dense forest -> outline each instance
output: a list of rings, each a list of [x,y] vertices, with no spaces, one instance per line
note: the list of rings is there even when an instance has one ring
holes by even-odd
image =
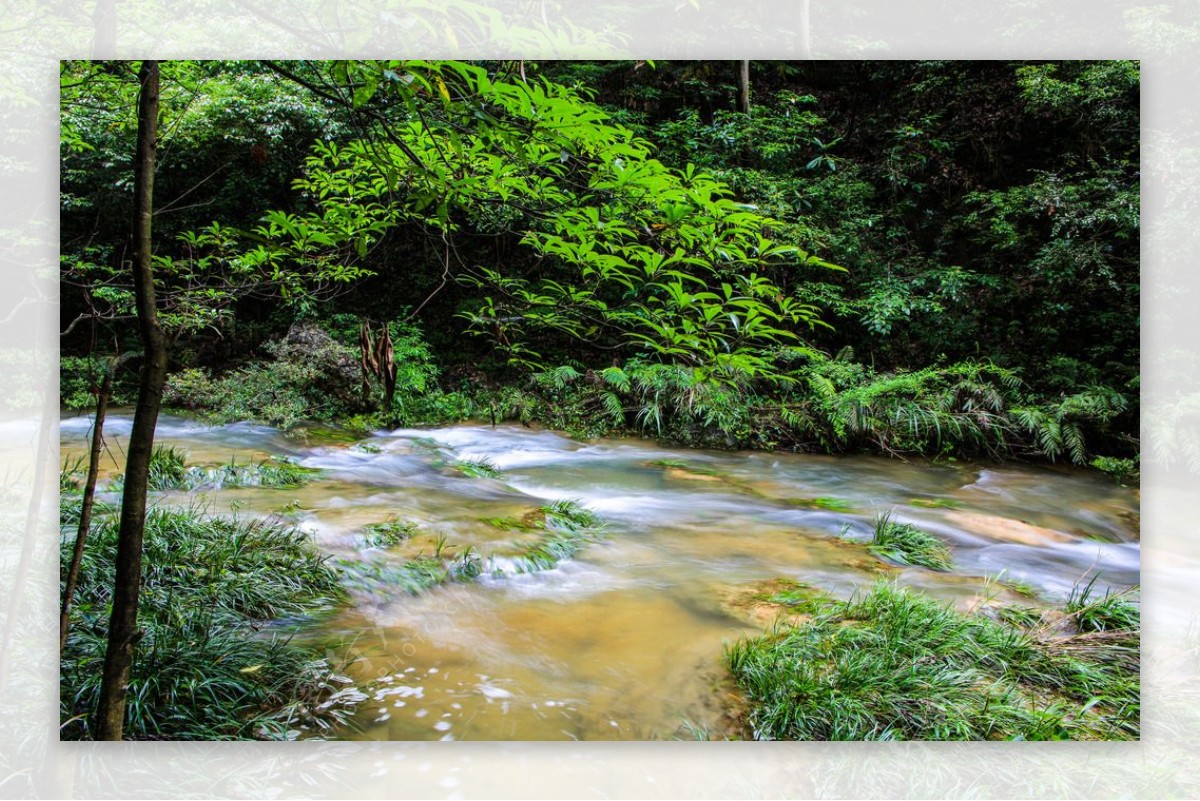
[[[253,636],[280,619],[326,615],[361,592],[398,591],[417,598],[437,587],[548,572],[604,539],[605,516],[567,496],[528,494],[529,508],[473,519],[474,540],[426,536],[404,507],[343,537],[359,550],[335,567],[295,523],[317,508],[269,500],[372,455],[395,456],[378,432],[403,431],[403,469],[430,481],[481,480],[441,516],[493,503],[504,468],[411,430],[499,428],[494,453],[619,437],[664,448],[609,468],[673,493],[718,487],[757,509],[747,535],[797,560],[795,537],[772,547],[785,518],[802,509],[809,543],[854,584],[907,570],[962,574],[1009,599],[986,616],[966,615],[886,581],[851,599],[793,578],[727,591],[725,616],[780,614],[790,624],[727,648],[724,664],[746,703],[700,734],[778,739],[1122,739],[1138,736],[1135,491],[1139,473],[1139,70],[1137,62],[407,61],[64,62],[61,67],[61,405],[93,418],[90,450],[63,467],[63,737],[294,737],[346,723],[333,666],[287,640]],[[281,436],[340,448],[302,466],[289,458],[198,467],[183,450],[153,444],[160,412],[213,426],[259,424],[220,442],[267,453]],[[172,506],[170,491],[261,489],[251,520]],[[819,470],[848,497],[799,493],[808,467],[740,461],[747,453],[822,454]],[[99,476],[104,419],[136,405],[120,476]],[[1012,579],[980,542],[1022,548],[1029,579]],[[912,471],[891,484],[854,460],[870,456]],[[986,477],[1011,487],[981,501],[967,490]],[[678,512],[726,509],[704,494],[679,502]],[[420,492],[393,463],[385,485]]]
[[[167,406],[285,425],[312,417],[364,427],[468,419],[521,419],[585,434],[632,430],[685,443],[738,447],[1045,458],[1133,471],[1138,450],[1138,69],[1136,63],[864,62],[749,63],[743,98],[739,62],[606,62],[377,65],[235,62],[165,63],[153,242],[162,313],[171,345]],[[131,64],[64,63],[62,99],[63,402],[87,408],[104,358],[129,351],[136,337],[128,263],[136,80]],[[136,362],[117,374],[118,402],[129,401]],[[373,353],[382,338],[393,353],[382,369]]]

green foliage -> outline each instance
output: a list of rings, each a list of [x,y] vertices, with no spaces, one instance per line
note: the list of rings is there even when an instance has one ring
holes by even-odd
[[[360,398],[355,392],[358,382],[358,361],[356,353],[314,326],[297,326],[283,340],[267,345],[266,350],[274,359],[238,369],[216,379],[196,368],[168,377],[163,401],[169,405],[203,412],[212,419],[224,422],[252,420],[288,428],[306,420],[330,420],[360,408]]]
[[[837,512],[848,512],[853,510],[853,505],[844,499],[832,497],[815,497],[817,498],[792,500],[791,504],[812,508],[814,508]]]
[[[1095,387],[1037,407],[1020,407],[1012,409],[1012,417],[1028,434],[1042,456],[1054,460],[1065,455],[1075,464],[1086,464],[1088,454],[1085,441],[1085,426],[1090,424],[1103,429],[1127,409],[1127,401],[1123,395],[1107,387]]]
[[[285,457],[270,457],[259,462],[240,465],[234,460],[214,468],[189,468],[189,487],[209,485],[223,487],[297,488],[310,482],[319,471],[315,469],[303,467]]]
[[[413,114],[408,122],[390,127],[387,142],[320,143],[297,186],[340,215],[379,207],[388,226],[410,219],[450,232],[461,226],[456,209],[471,218],[498,200],[521,208],[524,219],[513,219],[521,243],[546,264],[542,274],[532,279],[483,266],[458,275],[465,284],[489,293],[462,314],[475,332],[488,336],[516,362],[535,365],[543,361],[531,340],[549,335],[607,343],[668,361],[687,363],[720,381],[773,373],[761,348],[795,336],[786,326],[816,324],[816,310],[787,297],[759,271],[775,264],[831,266],[794,247],[781,245],[769,237],[774,223],[749,206],[735,202],[726,186],[691,165],[677,171],[652,158],[650,146],[573,90],[553,83],[502,80],[473,65],[453,62],[366,62],[334,66],[334,83],[353,82],[366,93],[355,102],[365,104],[378,94],[405,104]],[[403,188],[408,208],[389,203],[399,185]],[[454,174],[442,168],[447,153],[454,153]]]
[[[155,446],[150,459],[148,486],[151,491],[193,490],[205,487],[226,488],[237,487],[296,488],[308,483],[319,470],[305,468],[284,457],[270,457],[259,462],[240,465],[233,458],[229,463],[213,467],[187,466],[187,453],[184,449],[172,446]],[[123,488],[124,476],[118,476],[110,488],[116,492]]]
[[[452,545],[444,534],[438,537],[431,553],[420,552],[416,557],[399,562],[384,557],[339,560],[339,567],[348,586],[369,593],[377,593],[381,587],[405,594],[420,594],[449,582],[471,582],[486,574],[493,577],[553,570],[562,560],[572,558],[588,545],[597,541],[603,533],[603,525],[593,513],[573,501],[562,500],[535,510],[521,518],[498,518],[484,521],[498,528],[534,537],[520,543],[513,551],[482,553],[473,546],[461,547]],[[416,524],[394,519],[364,527],[363,547],[386,549],[412,538],[418,531]]]
[[[361,427],[500,420],[536,421],[584,437],[634,431],[688,445],[1060,460],[1129,459],[1138,449],[1139,73],[1135,61],[754,63],[754,109],[732,112],[733,73],[717,62],[527,63],[528,81],[496,62],[416,61],[282,62],[178,62],[164,65],[166,213],[157,228],[163,318],[178,342],[168,401],[225,419],[254,419],[290,427],[303,419],[352,419]],[[134,82],[127,64],[64,62],[62,103],[64,319],[95,313],[63,342],[76,354],[108,332],[130,341],[128,282],[119,255],[128,221],[114,211],[128,204]],[[382,389],[359,390],[357,332],[362,319],[388,320],[398,374],[392,408],[380,408]],[[92,405],[85,363],[64,362],[63,396],[75,408]],[[326,330],[331,343],[278,343],[288,329]],[[1153,433],[1180,453],[1178,426],[1156,422]]]
[[[726,662],[751,704],[747,722],[756,739],[849,740],[970,740],[1135,739],[1138,735],[1138,662],[1136,644],[1106,658],[1088,649],[1084,637],[1042,638],[1020,628],[955,611],[917,593],[881,582],[859,600],[819,604],[811,621],[795,626],[778,626],[770,635],[738,642],[726,650]]]
[[[266,521],[207,516],[200,510],[150,509],[147,520],[139,625],[144,632],[130,682],[126,729],[131,738],[202,739],[285,739],[300,723],[320,714],[317,709],[339,686],[332,668],[317,655],[283,637],[261,632],[263,623],[276,617],[314,614],[344,597],[335,574],[316,553],[306,534],[290,526]],[[61,661],[62,736],[71,740],[89,737],[88,718],[96,702],[113,577],[118,525],[113,509],[97,508],[80,576],[68,642]],[[78,514],[63,516],[63,566],[69,565],[72,523]],[[332,703],[326,710],[335,718],[345,710]]]
[[[512,570],[517,573],[529,573],[552,569],[561,561],[572,558],[587,545],[597,540],[602,531],[602,526],[594,514],[574,501],[562,500],[538,509],[543,519],[534,525],[534,530],[540,530],[540,535],[535,542],[524,547],[516,554],[511,557]],[[504,570],[493,566],[493,573],[502,575]]]
[[[1120,484],[1140,482],[1140,458],[1131,459],[1102,456],[1097,456],[1089,464],[1096,469],[1107,474]]]
[[[386,521],[365,525],[362,530],[362,546],[366,548],[376,548],[387,549],[395,546],[402,542],[412,538],[417,533],[419,526],[411,521],[403,520],[390,516]]]
[[[153,448],[149,462],[148,481],[148,489],[158,491],[184,488],[187,479],[186,452],[183,448],[159,445]]]
[[[1073,587],[1065,609],[1073,618],[1078,628],[1085,632],[1140,632],[1140,604],[1130,600],[1130,596],[1137,591],[1136,587],[1128,591],[1113,594],[1107,591],[1099,598],[1094,597],[1095,584],[1100,576],[1094,576],[1086,585]]]
[[[503,472],[486,458],[475,460],[459,460],[451,466],[465,476],[473,478],[480,478],[497,479],[503,477]]]
[[[59,386],[60,402],[67,409],[86,412],[96,410],[96,393],[107,369],[107,358],[64,356],[60,360]],[[136,375],[129,371],[118,371],[114,378],[110,404],[116,406],[131,406],[136,400]]]
[[[908,503],[910,505],[922,508],[958,508],[963,505],[961,501],[947,498],[913,498]]]
[[[86,474],[86,468],[84,457],[78,456],[68,459],[60,466],[60,485],[59,490],[61,495],[72,495],[82,493],[81,481]]]
[[[940,539],[910,524],[899,523],[894,520],[891,512],[878,515],[875,522],[873,538],[867,549],[890,561],[903,565],[919,565],[935,570],[945,571],[950,569],[952,565],[951,551]]]

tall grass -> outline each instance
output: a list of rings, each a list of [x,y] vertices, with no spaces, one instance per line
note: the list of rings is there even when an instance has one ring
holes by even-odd
[[[875,524],[873,538],[867,549],[884,558],[902,565],[918,565],[941,571],[949,570],[952,564],[950,550],[942,541],[910,524],[896,522],[890,512],[878,515]]]
[[[965,740],[1132,739],[1139,733],[1138,652],[1126,642],[1115,649],[1098,649],[1089,634],[1056,635],[958,612],[927,597],[882,582],[858,600],[819,604],[811,621],[795,626],[781,626],[767,636],[740,641],[726,650],[726,662],[750,702],[747,723],[754,736],[761,739],[840,740]]]
[[[339,683],[333,668],[316,653],[296,645],[270,622],[277,618],[309,615],[332,606],[344,596],[336,574],[315,551],[304,532],[277,522],[206,516],[203,510],[152,508],[147,517],[139,626],[144,635],[138,644],[127,702],[126,736],[136,739],[233,739],[286,737]],[[60,701],[63,739],[90,738],[89,718],[98,697],[113,576],[118,524],[111,510],[97,510],[97,520],[84,558],[69,637],[61,661]],[[64,516],[63,552],[71,547],[69,508]]]
[[[1130,596],[1136,589],[1120,593],[1111,593],[1106,591],[1102,597],[1094,597],[1095,584],[1100,576],[1096,575],[1085,585],[1073,588],[1066,605],[1066,610],[1075,620],[1081,631],[1101,632],[1110,631],[1116,632],[1140,630],[1140,606],[1130,600]]]
[[[320,471],[303,467],[284,457],[271,457],[256,463],[239,464],[234,458],[228,463],[213,467],[187,466],[187,450],[174,446],[156,446],[152,452],[149,468],[148,488],[153,491],[192,490],[205,487],[226,488],[239,487],[296,488],[306,484]],[[124,487],[124,475],[113,481],[111,489],[118,491]],[[70,475],[64,472],[62,482],[66,485],[70,480]]]

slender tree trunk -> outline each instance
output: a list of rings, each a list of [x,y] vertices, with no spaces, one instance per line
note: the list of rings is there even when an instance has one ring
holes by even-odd
[[[738,110],[742,113],[749,113],[750,109],[750,79],[749,60],[741,60],[739,64],[738,99]]]
[[[78,580],[85,544],[89,533],[103,440],[103,429],[111,387],[114,366],[110,363],[98,392],[88,469],[82,496],[79,523],[71,561],[63,593],[60,616],[60,654],[65,650],[69,627],[69,612]]]
[[[159,69],[157,61],[143,61],[139,74],[138,140],[135,159],[134,282],[137,314],[144,353],[138,397],[128,448],[116,562],[112,612],[96,720],[96,740],[122,740],[127,685],[139,634],[136,627],[141,576],[141,555],[145,523],[149,464],[167,369],[167,342],[157,319],[151,260],[152,205],[159,92]]]

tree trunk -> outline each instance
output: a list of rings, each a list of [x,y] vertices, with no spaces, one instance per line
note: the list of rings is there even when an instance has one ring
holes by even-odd
[[[138,397],[128,448],[115,571],[113,605],[96,719],[96,740],[122,740],[126,693],[138,634],[136,626],[141,576],[141,555],[145,523],[149,465],[157,419],[160,410],[167,366],[167,342],[157,319],[151,259],[152,204],[159,95],[159,70],[157,61],[143,61],[139,74],[141,85],[139,97],[137,147],[135,158],[135,197],[133,274],[137,314],[144,353]]]
[[[738,110],[742,113],[749,113],[750,109],[750,79],[749,60],[741,60],[739,64],[738,99]]]
[[[60,616],[60,656],[65,649],[69,627],[69,612],[78,580],[85,545],[89,532],[103,439],[103,429],[111,387],[114,365],[110,363],[98,392],[88,469],[82,496],[79,523],[71,561],[63,593]]]

